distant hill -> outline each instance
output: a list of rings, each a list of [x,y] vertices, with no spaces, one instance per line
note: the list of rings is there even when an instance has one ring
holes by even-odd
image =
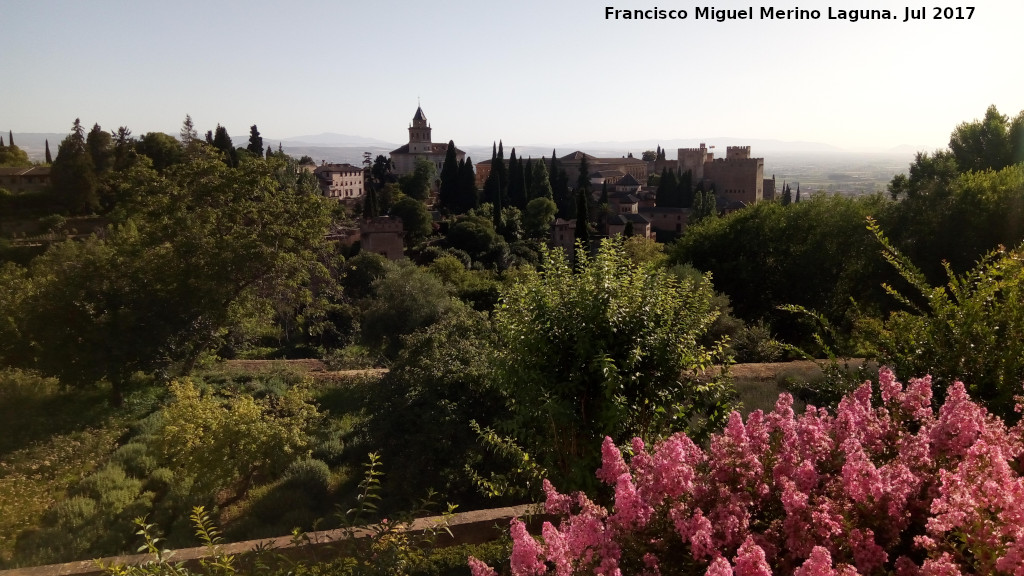
[[[269,138],[264,135],[264,142],[280,142],[296,146],[354,147],[361,146],[372,146],[391,149],[396,149],[400,145],[377,139],[360,136],[326,132],[324,133],[286,138]]]

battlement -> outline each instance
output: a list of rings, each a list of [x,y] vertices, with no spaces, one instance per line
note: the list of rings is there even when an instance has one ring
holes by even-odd
[[[750,158],[751,148],[750,146],[727,146],[726,153],[726,159],[743,158]]]
[[[713,159],[713,163],[728,163],[731,165],[756,164],[763,163],[763,158],[735,157],[728,157],[724,158]]]
[[[403,224],[401,218],[385,217],[376,217],[371,220],[365,221],[360,226],[362,234],[385,233],[401,233],[403,230]]]
[[[695,148],[678,148],[678,153],[707,153],[707,148],[705,143],[700,143],[699,147]]]

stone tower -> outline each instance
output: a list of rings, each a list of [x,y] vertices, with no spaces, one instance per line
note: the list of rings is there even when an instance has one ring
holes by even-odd
[[[409,129],[409,148],[408,152],[412,154],[429,154],[432,152],[431,129],[430,125],[423,112],[421,107],[418,107]]]

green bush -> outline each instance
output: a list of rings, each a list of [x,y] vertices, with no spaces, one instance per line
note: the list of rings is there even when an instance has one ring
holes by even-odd
[[[313,446],[312,453],[313,458],[327,463],[328,465],[340,463],[344,455],[345,442],[338,436],[332,436],[317,441]]]
[[[292,462],[286,470],[283,476],[283,480],[286,485],[302,490],[317,498],[324,498],[330,490],[331,473],[327,464],[323,461],[311,458],[304,458]]]
[[[175,481],[175,472],[169,468],[161,467],[151,471],[143,487],[146,491],[151,491],[158,495],[163,495],[169,492]]]
[[[352,344],[340,349],[330,350],[323,358],[323,362],[329,370],[355,370],[373,368],[378,364],[376,355],[371,352],[370,349],[364,346]]]
[[[148,448],[144,443],[134,441],[123,445],[114,452],[111,459],[112,463],[119,465],[126,472],[137,478],[145,478],[157,467],[157,459],[149,453]]]
[[[117,513],[137,498],[143,484],[140,480],[129,477],[121,467],[115,464],[109,464],[82,480],[74,490],[78,494],[92,498],[99,502],[102,506],[103,513]]]
[[[58,503],[55,507],[48,511],[44,520],[46,524],[70,530],[75,529],[80,529],[95,517],[97,510],[97,501],[87,496],[74,496]]]

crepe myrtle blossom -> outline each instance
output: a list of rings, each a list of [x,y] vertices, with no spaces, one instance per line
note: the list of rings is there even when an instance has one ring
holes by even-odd
[[[942,406],[933,406],[931,379],[927,376],[900,383],[889,368],[879,371],[877,395],[870,380],[842,399],[834,411],[810,406],[797,417],[790,394],[781,394],[773,412],[754,411],[745,420],[733,412],[726,427],[703,449],[682,433],[649,445],[637,438],[631,442],[628,458],[609,437],[604,440],[598,479],[609,486],[610,502],[598,504],[583,494],[562,494],[545,480],[545,512],[562,518],[558,523],[545,522],[539,539],[530,535],[518,519],[512,521],[513,552],[507,571],[514,576],[594,574],[605,576],[692,574],[750,576],[777,574],[806,576],[987,574],[1024,576],[1024,423],[1009,427],[971,399],[960,381],[948,386]],[[489,576],[497,573],[476,559],[469,562],[474,576]]]

